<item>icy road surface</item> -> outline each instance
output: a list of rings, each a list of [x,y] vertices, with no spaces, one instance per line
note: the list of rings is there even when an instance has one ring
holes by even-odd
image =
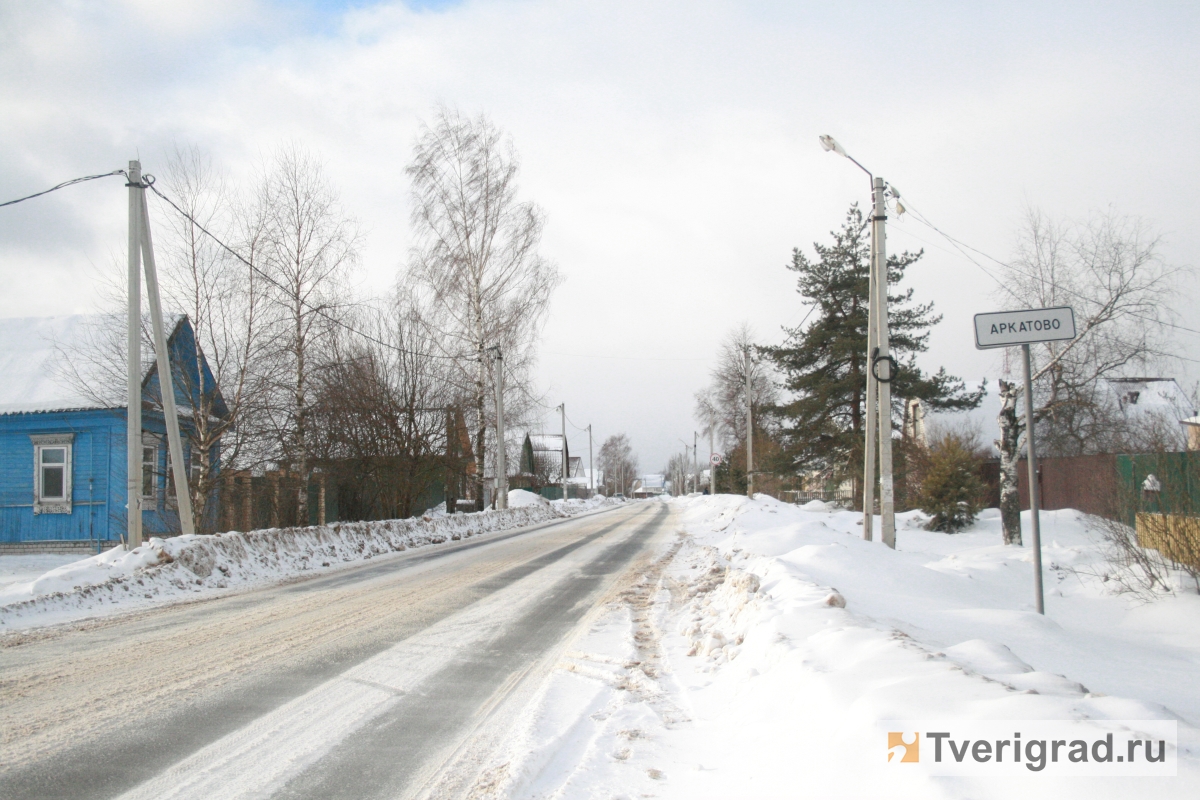
[[[10,636],[1,642],[3,703],[0,707],[0,795],[7,797],[128,797],[133,798],[453,796],[473,783],[490,750],[588,613],[643,569],[670,534],[665,505],[645,503],[487,538],[409,551],[330,575],[223,598]]]

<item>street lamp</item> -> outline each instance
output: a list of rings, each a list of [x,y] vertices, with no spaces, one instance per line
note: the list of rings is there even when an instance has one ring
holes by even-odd
[[[865,438],[864,469],[863,538],[870,541],[873,537],[875,435],[878,426],[880,473],[880,497],[882,540],[890,547],[895,548],[895,521],[890,409],[891,405],[890,381],[895,377],[896,361],[890,354],[887,305],[887,289],[885,180],[874,175],[846,152],[844,148],[829,135],[821,135],[819,140],[824,149],[845,157],[865,172],[870,180],[873,197],[871,255],[870,259],[867,362],[867,414]],[[900,196],[893,188],[892,195]]]

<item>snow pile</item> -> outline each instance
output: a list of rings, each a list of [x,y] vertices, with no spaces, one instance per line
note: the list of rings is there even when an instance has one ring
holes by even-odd
[[[630,607],[617,604],[576,645],[593,665],[607,664],[614,675],[565,667],[554,674],[519,740],[536,748],[527,756],[510,753],[506,796],[795,797],[1044,797],[1049,798],[1196,797],[1200,789],[1200,596],[1182,593],[1148,604],[1112,594],[1104,583],[1071,570],[1102,562],[1103,548],[1085,516],[1073,511],[1042,512],[1047,615],[1034,612],[1030,549],[1003,546],[998,512],[986,511],[973,528],[956,536],[925,531],[920,512],[898,515],[897,550],[861,539],[860,514],[817,506],[795,507],[771,499],[717,496],[673,500],[683,541],[659,580],[648,627]],[[889,720],[940,720],[949,725],[992,720],[1071,720],[1102,739],[1113,720],[1177,720],[1179,734],[1177,778],[1079,778],[1044,773],[1002,778],[941,778],[888,765],[884,745]],[[568,750],[572,760],[548,759],[539,742]],[[641,668],[653,648],[661,654],[657,678]]]
[[[508,497],[508,502],[509,508],[519,508],[531,506],[547,506],[550,502],[549,500],[536,493],[521,489],[509,490]]]
[[[571,500],[568,504],[536,504],[499,511],[456,515],[430,514],[412,519],[330,524],[323,526],[156,538],[129,552],[119,548],[51,570],[29,582],[13,584],[0,589],[0,630],[50,624],[94,615],[199,597],[222,591],[273,582],[416,547],[517,528],[598,509],[609,503]]]
[[[59,554],[33,553],[31,554],[0,555],[0,596],[10,586],[29,583],[48,571],[79,560],[79,554]]]

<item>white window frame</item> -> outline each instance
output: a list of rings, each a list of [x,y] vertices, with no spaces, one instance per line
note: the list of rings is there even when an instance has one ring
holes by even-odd
[[[34,451],[34,499],[33,508],[34,514],[72,514],[73,473],[73,433],[60,433],[58,434],[35,434],[30,436]],[[42,485],[43,471],[42,455],[45,450],[64,450],[63,471],[63,497],[44,498]]]
[[[159,495],[159,479],[162,472],[160,468],[160,458],[162,450],[161,443],[158,437],[148,434],[143,434],[142,441],[141,469],[139,475],[139,494],[141,498],[143,511],[157,508]],[[150,493],[144,493],[146,470],[149,465],[151,470]],[[146,450],[153,450],[151,461],[146,460]]]

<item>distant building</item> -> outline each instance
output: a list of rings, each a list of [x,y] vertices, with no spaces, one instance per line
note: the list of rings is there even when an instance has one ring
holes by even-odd
[[[1191,440],[1195,435],[1195,427],[1188,422],[1200,412],[1194,407],[1193,402],[1173,378],[1154,378],[1136,377],[1128,378],[1109,379],[1107,383],[1124,417],[1131,423],[1152,423],[1156,421],[1164,423],[1167,428],[1172,428],[1176,425],[1182,426],[1181,439],[1191,449]]]
[[[1200,451],[1200,416],[1195,416],[1181,421],[1181,423],[1185,428],[1187,440],[1187,449],[1190,451]]]
[[[569,452],[569,445],[561,434],[539,434],[527,433],[523,443],[520,464],[520,473],[534,478],[543,485],[561,483],[564,451],[565,449],[568,466],[568,479],[572,473],[572,461],[578,463],[580,459],[571,459]]]
[[[668,494],[669,484],[664,474],[651,474],[637,478],[633,483],[631,491],[632,496],[636,498],[648,498]]]
[[[105,318],[94,315],[0,320],[0,543],[71,542],[117,542],[126,530],[126,411],[124,375],[111,367],[113,353],[94,352]],[[173,485],[169,482],[165,419],[162,414],[157,366],[151,359],[142,377],[141,491],[145,535],[164,535],[179,532]],[[184,459],[192,473],[190,448],[185,445],[192,418],[203,390],[218,417],[228,413],[205,357],[199,353],[191,323],[185,315],[168,320],[168,348],[185,447]],[[215,447],[211,456],[215,468],[219,454]]]

